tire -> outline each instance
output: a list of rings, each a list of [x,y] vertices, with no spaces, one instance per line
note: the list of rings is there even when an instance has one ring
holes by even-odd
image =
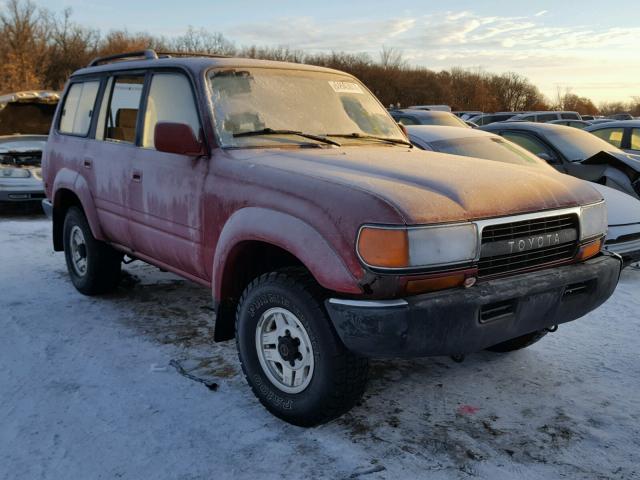
[[[70,207],[66,214],[63,229],[63,244],[67,267],[72,283],[78,291],[85,295],[93,295],[107,293],[113,291],[119,283],[121,271],[122,254],[103,242],[96,240],[93,236],[85,216],[81,209],[77,207]],[[84,257],[84,263],[79,261]]]
[[[548,332],[544,329],[539,331],[535,331],[512,339],[492,346],[486,349],[490,351],[500,353],[506,353],[522,349],[530,346],[542,339]]]
[[[320,289],[312,278],[302,270],[288,269],[283,271],[265,274],[252,281],[243,293],[238,305],[236,317],[236,339],[239,357],[244,374],[255,395],[269,412],[287,422],[298,426],[309,427],[325,423],[347,412],[358,402],[365,390],[368,372],[368,359],[360,357],[346,350],[334,331],[322,301]],[[278,381],[279,372],[284,372],[285,367],[292,371],[294,366],[300,369],[293,375]],[[299,351],[298,357],[291,361],[282,356],[282,344],[289,355],[294,350]],[[278,344],[269,344],[269,349],[259,347],[275,334]],[[266,333],[270,321],[277,329]],[[268,352],[275,361],[271,362],[265,358]],[[291,378],[299,382],[298,386],[291,382]],[[307,345],[306,358],[300,352],[305,351]],[[283,391],[284,388],[297,391]]]

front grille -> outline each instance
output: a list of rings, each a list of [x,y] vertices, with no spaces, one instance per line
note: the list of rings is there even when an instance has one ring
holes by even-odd
[[[496,245],[510,245],[511,240],[527,239],[527,244],[530,239],[543,237],[548,238],[554,238],[557,232],[566,232],[558,243],[546,244],[540,248],[528,249],[524,251],[514,251],[506,254],[494,255],[481,255],[478,267],[480,277],[485,277],[504,274],[533,268],[547,264],[571,259],[575,256],[577,249],[577,239],[579,228],[579,222],[576,214],[569,214],[489,226],[485,227],[482,233],[482,240],[483,250],[492,250],[488,247]]]

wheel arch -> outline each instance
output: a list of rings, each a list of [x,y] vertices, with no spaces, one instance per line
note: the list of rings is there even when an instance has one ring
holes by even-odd
[[[220,236],[215,252],[212,273],[212,291],[216,313],[216,324],[214,337],[216,341],[226,340],[234,337],[235,313],[237,302],[246,286],[256,277],[267,272],[290,266],[304,267],[319,285],[327,290],[351,294],[361,294],[362,290],[357,277],[350,271],[341,257],[317,230],[302,220],[284,213],[256,207],[248,207],[237,212],[229,219]]]
[[[52,199],[53,209],[53,243],[54,251],[63,251],[63,245],[62,232],[66,213],[70,207],[75,206],[81,208],[86,217],[93,235],[96,239],[103,240],[103,235],[100,226],[94,202],[88,185],[84,177],[74,172],[64,169],[59,172],[54,183]]]

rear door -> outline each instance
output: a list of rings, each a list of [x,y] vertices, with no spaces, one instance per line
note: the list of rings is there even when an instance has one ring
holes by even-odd
[[[207,157],[194,157],[156,151],[154,144],[154,130],[157,122],[175,122],[187,124],[191,127],[196,137],[202,137],[202,130],[194,93],[190,80],[184,73],[176,71],[150,73],[144,117],[140,123],[141,129],[139,137],[140,148],[133,161],[131,175],[129,179],[131,231],[135,250],[160,262],[188,274],[201,278],[205,277],[205,267],[201,257],[203,205],[201,196],[209,164]]]
[[[112,242],[131,248],[132,242],[129,226],[129,182],[133,160],[138,150],[135,143],[137,118],[140,106],[145,78],[144,74],[111,76],[106,81],[95,132],[95,140],[91,142],[91,147],[84,159],[84,167],[93,177],[92,190],[99,220],[106,237]]]

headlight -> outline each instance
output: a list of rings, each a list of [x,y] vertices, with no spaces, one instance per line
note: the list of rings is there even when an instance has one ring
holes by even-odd
[[[12,168],[0,168],[0,178],[26,178],[30,177],[30,173],[28,169]]]
[[[470,223],[439,225],[424,227],[402,228],[370,226],[361,227],[357,246],[360,257],[368,266],[382,268],[400,268],[433,267],[470,262],[476,258],[478,247],[478,236],[476,226]]]
[[[580,224],[580,239],[581,241],[604,235],[606,234],[608,227],[607,212],[605,201],[597,204],[581,207]]]

